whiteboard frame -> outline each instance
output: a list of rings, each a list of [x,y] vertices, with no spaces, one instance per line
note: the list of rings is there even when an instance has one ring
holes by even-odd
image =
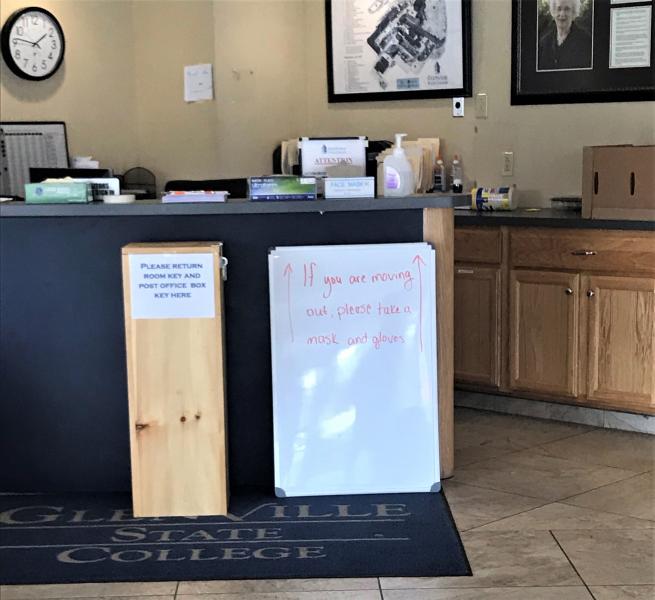
[[[269,297],[271,322],[271,355],[273,403],[274,475],[276,496],[281,497],[345,494],[438,492],[441,488],[440,477],[439,444],[438,383],[436,280],[436,253],[431,244],[424,242],[406,243],[276,247],[269,250]],[[300,256],[304,253],[329,252],[360,252],[365,249],[379,252],[411,252],[419,250],[428,254],[421,257],[429,259],[425,267],[423,301],[430,303],[430,312],[423,317],[429,320],[424,325],[425,331],[429,333],[424,340],[425,361],[427,365],[430,390],[431,437],[429,444],[431,452],[431,459],[425,472],[430,473],[422,484],[410,488],[385,484],[379,487],[351,485],[320,486],[316,488],[299,485],[289,486],[281,467],[280,451],[282,434],[278,417],[283,409],[280,401],[279,370],[282,366],[277,351],[276,342],[281,334],[276,323],[276,310],[280,308],[273,303],[278,300],[275,279],[275,261],[280,258],[286,258]],[[408,456],[406,461],[415,461],[416,456]]]

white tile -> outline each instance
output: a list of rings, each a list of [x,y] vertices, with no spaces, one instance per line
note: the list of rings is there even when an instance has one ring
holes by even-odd
[[[528,497],[459,483],[455,480],[444,481],[444,492],[454,517],[457,526],[460,531],[465,531],[525,511],[543,504],[543,500]]]
[[[552,501],[565,498],[634,476],[634,472],[598,465],[588,465],[570,460],[547,456],[535,450],[526,450],[496,459],[473,464],[457,470],[455,476],[456,481],[487,488]]]
[[[101,583],[63,584],[29,585],[13,585],[1,586],[0,600],[64,599],[95,598],[118,598],[147,596],[156,598],[169,597],[175,594],[177,583],[173,582],[123,582]]]
[[[596,429],[581,435],[541,445],[539,450],[549,455],[564,458],[570,458],[576,461],[591,464],[609,466],[633,471],[639,473],[653,470],[655,466],[655,436],[639,433],[607,429]]]
[[[584,531],[574,530],[564,531],[554,530],[553,534],[580,576],[587,585],[624,585],[655,584],[655,530],[588,530]]]
[[[199,581],[181,581],[178,590],[178,595],[195,594],[211,594],[280,592],[319,591],[342,591],[379,590],[377,578],[317,578],[313,579],[271,579],[249,580]]]
[[[618,429],[655,435],[655,417],[648,415],[638,415],[627,413],[607,411],[605,415],[605,422],[604,426],[607,428]]]
[[[639,415],[616,411],[605,410],[588,407],[508,396],[456,390],[454,398],[455,406],[495,412],[590,425],[590,426],[624,430],[651,434],[655,434],[655,415]]]
[[[655,473],[649,472],[575,496],[563,499],[563,503],[644,519],[655,520]]]
[[[559,503],[553,503],[537,508],[478,527],[475,531],[486,531],[490,530],[501,531],[551,530],[614,529],[655,529],[655,521],[634,518],[586,508]]]
[[[381,593],[377,590],[361,590],[357,591],[307,591],[285,592],[268,592],[203,594],[177,595],[177,600],[381,600]]]
[[[584,586],[560,586],[558,587],[510,587],[463,589],[428,589],[388,590],[383,592],[383,600],[594,600]]]
[[[590,589],[594,596],[595,600],[653,600],[655,597],[655,585],[643,585],[639,586],[591,586]]]
[[[549,532],[487,532],[472,530],[461,535],[470,562],[473,575],[468,577],[379,578],[383,591],[394,589],[462,588],[512,587],[523,586],[543,587],[562,586],[581,586],[582,582]]]

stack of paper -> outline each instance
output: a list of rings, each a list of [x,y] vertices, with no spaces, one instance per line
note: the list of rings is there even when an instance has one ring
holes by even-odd
[[[187,203],[210,202],[225,202],[229,193],[226,191],[213,191],[200,190],[196,191],[170,191],[162,196],[162,203]]]

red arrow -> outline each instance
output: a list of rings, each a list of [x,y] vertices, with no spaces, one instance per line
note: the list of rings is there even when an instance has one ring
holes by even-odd
[[[422,291],[422,277],[421,264],[426,265],[426,264],[422,257],[418,254],[413,258],[412,262],[417,264],[418,269],[419,273],[419,325],[420,347],[422,353],[423,351],[422,321],[423,304],[422,299],[423,296]]]
[[[291,338],[291,341],[294,342],[294,337],[292,320],[291,299],[291,274],[293,273],[293,269],[290,263],[286,264],[283,274],[283,277],[287,277],[288,304],[288,315]]]

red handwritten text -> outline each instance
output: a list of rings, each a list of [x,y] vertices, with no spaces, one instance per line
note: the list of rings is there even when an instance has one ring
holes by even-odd
[[[354,305],[346,303],[337,307],[337,315],[340,321],[343,317],[353,315],[370,315],[372,310],[371,304],[366,304]]]
[[[342,280],[341,276],[335,275],[327,275],[323,277],[323,281],[327,289],[323,293],[323,297],[327,298],[331,296],[333,286],[338,285],[342,285]]]
[[[324,305],[320,306],[322,307],[307,308],[305,312],[308,317],[317,317],[328,316],[327,307]]]
[[[326,335],[317,335],[311,336],[307,338],[307,345],[333,345],[340,344],[336,338],[336,334],[333,332]]]
[[[384,345],[388,345],[400,343],[403,344],[405,343],[403,336],[397,335],[388,335],[380,332],[372,337],[372,342],[375,349],[380,349]]]

